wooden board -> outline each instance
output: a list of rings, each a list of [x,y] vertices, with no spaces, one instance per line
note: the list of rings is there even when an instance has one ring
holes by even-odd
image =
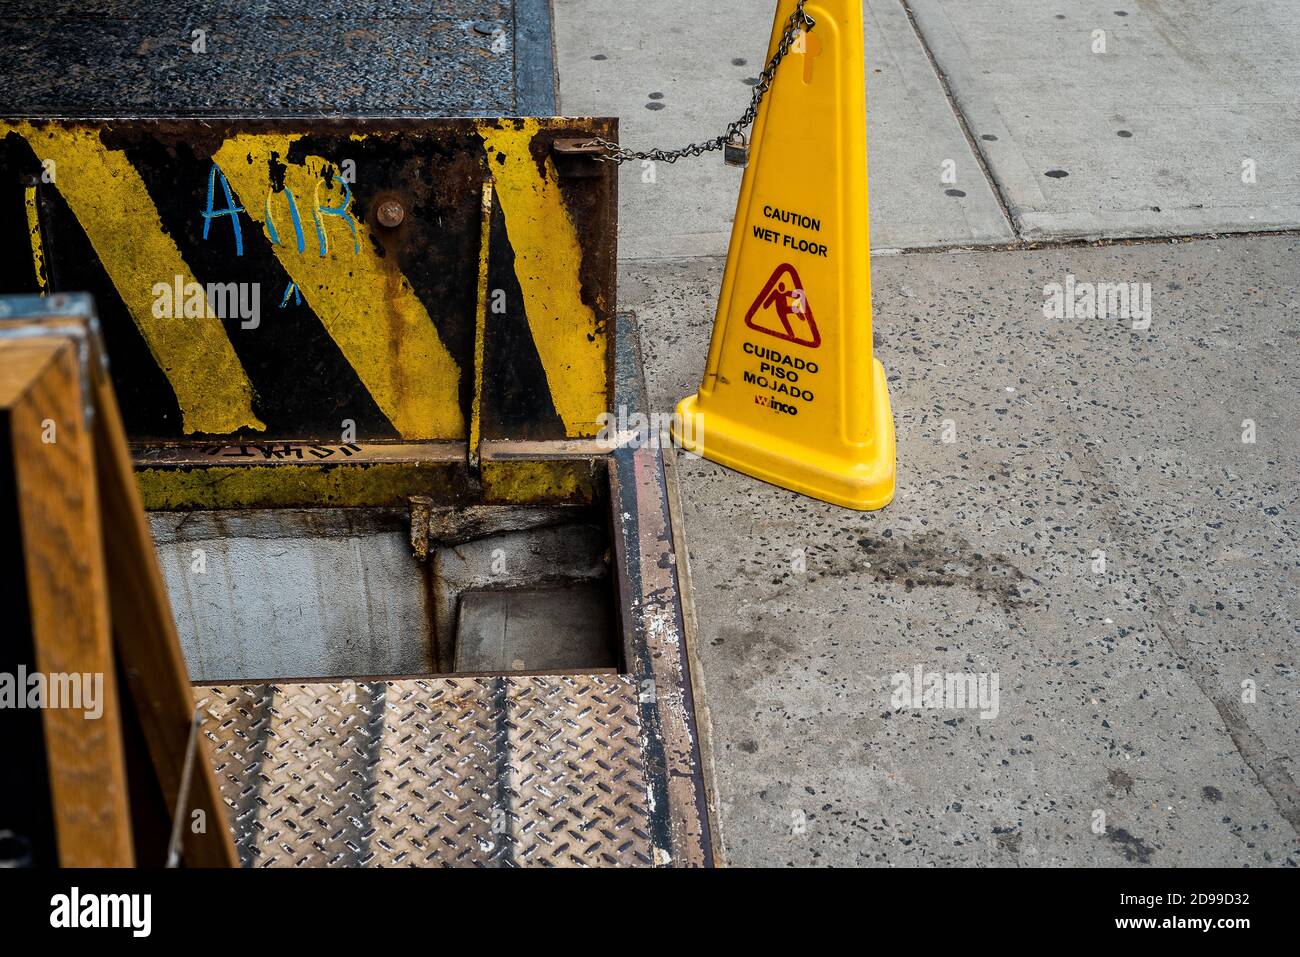
[[[89,732],[73,726],[67,712],[46,712],[46,749],[61,865],[132,864],[133,852],[142,866],[162,866],[166,859],[165,836],[179,813],[181,860],[188,866],[235,866],[237,859],[212,767],[201,738],[186,788],[185,769],[194,718],[192,691],[137,485],[117,403],[107,372],[91,300],[86,296],[11,298],[0,328],[0,406],[9,440],[31,610],[32,643],[40,670],[74,670],[69,663],[93,655],[109,702]],[[125,678],[121,710],[114,685],[117,674]]]
[[[5,416],[10,446],[6,451],[13,464],[36,669],[47,678],[77,675],[98,692],[93,703],[82,698],[79,707],[45,707],[42,715],[59,860],[64,866],[131,866],[134,860],[109,620],[108,594],[95,477],[94,441],[88,429],[76,346],[64,337],[0,340],[0,415]]]
[[[95,449],[109,579],[110,606],[118,656],[122,662],[165,802],[172,814],[183,804],[183,858],[188,866],[226,867],[238,864],[211,761],[204,752],[195,760],[188,795],[178,802],[193,713],[193,696],[172,613],[133,473],[131,460],[111,383],[100,375],[96,385]]]

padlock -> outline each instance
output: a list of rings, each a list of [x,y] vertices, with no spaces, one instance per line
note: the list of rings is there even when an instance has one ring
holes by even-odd
[[[749,145],[746,137],[743,133],[737,132],[724,145],[724,160],[727,165],[739,167],[747,167],[749,159]]]

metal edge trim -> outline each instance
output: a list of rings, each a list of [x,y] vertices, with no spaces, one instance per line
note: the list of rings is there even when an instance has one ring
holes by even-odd
[[[676,450],[671,448],[663,456],[665,486],[667,491],[670,533],[673,541],[683,625],[683,643],[688,675],[693,694],[693,702],[710,839],[715,866],[727,867],[725,848],[718,820],[718,793],[711,710],[705,692],[705,680],[698,652],[698,625],[688,547],[684,529]]]
[[[558,87],[553,35],[553,13],[551,0],[515,0],[514,65],[515,99],[517,114],[525,116],[549,116],[554,114],[558,105]]]

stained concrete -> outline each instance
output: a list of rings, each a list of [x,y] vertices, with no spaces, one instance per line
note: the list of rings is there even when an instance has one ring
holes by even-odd
[[[1071,0],[1004,0],[975,4],[954,0],[906,0],[1009,206],[1020,234],[1027,239],[1167,235],[1300,226],[1300,101],[1300,5],[1269,0]],[[1254,182],[1243,182],[1244,163],[1253,162]]]
[[[296,509],[149,514],[150,524],[192,681],[246,681],[344,676],[429,673],[436,670],[433,604],[425,568],[412,557],[407,520],[402,510]]]
[[[542,671],[564,671],[579,672],[618,667],[618,642],[614,636],[614,617],[609,588],[601,584],[561,588],[469,591],[460,596],[455,647],[455,671],[462,673],[496,673]]]
[[[610,539],[604,528],[591,523],[503,532],[435,549],[431,558],[434,628],[438,635],[458,634],[458,617],[462,611],[461,600],[464,593],[486,589],[502,590],[532,588],[604,587],[607,598],[612,598],[606,553]],[[460,665],[450,642],[440,642],[439,653],[441,667],[447,672]]]
[[[714,137],[747,108],[755,79],[763,68],[775,4],[766,0],[707,5],[676,0],[650,0],[631,6],[619,0],[567,0],[554,8],[561,112],[619,116],[621,141],[632,148],[674,147]],[[899,248],[966,243],[1005,243],[1015,238],[899,0],[868,0],[864,3],[868,107],[868,164],[871,170],[871,240],[875,247]],[[727,247],[742,170],[725,166],[717,153],[672,164],[658,163],[653,182],[646,182],[641,163],[624,164],[620,179],[620,256],[635,259],[723,254]],[[952,159],[957,182],[942,182],[943,163]]]
[[[1298,632],[1300,627],[1297,401],[1300,238],[1286,237],[1001,252],[938,252],[879,257],[872,263],[876,321],[898,429],[899,497],[881,513],[857,513],[812,501],[693,457],[680,457],[686,533],[696,600],[703,679],[712,716],[724,853],[733,864],[1300,865]],[[654,410],[664,410],[697,386],[723,261],[709,260],[622,264],[621,302],[638,312]],[[1044,319],[1045,285],[1076,280],[1150,283],[1151,328],[1135,332],[1129,319]],[[924,671],[997,674],[1000,682],[998,715],[894,706],[892,675]],[[1246,419],[1255,422],[1255,444],[1242,441]],[[1242,701],[1244,681],[1255,682],[1254,702]]]
[[[372,675],[607,668],[618,664],[613,591],[608,568],[608,532],[588,516],[557,515],[581,511],[532,509],[512,522],[484,508],[467,517],[482,537],[461,538],[470,532],[437,513],[431,530],[449,533],[423,563],[412,552],[409,513],[403,509],[342,509],[150,512],[150,524],[192,681],[244,681]],[[554,632],[565,623],[584,618],[566,638]]]

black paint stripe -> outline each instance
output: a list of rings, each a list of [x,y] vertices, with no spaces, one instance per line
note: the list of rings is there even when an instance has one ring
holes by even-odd
[[[203,239],[203,217],[212,158],[182,140],[165,144],[151,137],[132,137],[125,154],[146,185],[164,225],[199,283],[258,284],[261,324],[245,330],[238,315],[223,319],[223,327],[254,388],[253,409],[267,426],[265,438],[340,438],[345,418],[355,422],[357,439],[393,439],[398,435],[305,299],[279,307],[291,282],[263,228],[246,214],[240,214],[243,255],[237,256],[230,217],[214,218],[207,241]],[[309,218],[304,224],[308,255],[316,255],[314,231]],[[242,206],[259,202],[262,197],[235,197]],[[224,208],[224,197],[218,184],[214,206]],[[157,282],[173,282],[173,276],[158,276]]]
[[[488,439],[516,439],[539,440],[565,438],[565,428],[555,407],[545,369],[541,362],[526,314],[523,296],[515,271],[515,254],[509,242],[503,212],[498,203],[493,210],[489,246],[489,306],[486,317],[484,366],[484,398],[482,406],[483,438]],[[491,306],[499,299],[504,301],[504,312],[495,312]]]
[[[44,249],[50,292],[86,292],[92,294],[98,314],[113,381],[126,432],[132,440],[171,439],[183,436],[183,419],[175,391],[153,354],[82,227],[54,185],[44,185],[40,188],[42,221],[47,242]]]
[[[434,136],[414,135],[397,137],[373,136],[355,141],[342,134],[308,134],[292,143],[288,162],[301,163],[310,155],[352,159],[357,175],[352,187],[354,218],[368,224],[376,254],[390,258],[426,310],[439,337],[460,370],[458,389],[462,413],[468,421],[472,391],[473,354],[477,290],[481,184],[485,173],[481,139],[469,130]],[[379,226],[374,211],[381,202],[392,199],[401,204],[405,216],[397,228]]]
[[[26,187],[39,174],[40,164],[27,142],[13,133],[0,140],[0,168],[6,171],[0,186],[0,276],[3,282],[3,292],[7,294],[40,292],[40,287],[33,260],[26,208]]]

